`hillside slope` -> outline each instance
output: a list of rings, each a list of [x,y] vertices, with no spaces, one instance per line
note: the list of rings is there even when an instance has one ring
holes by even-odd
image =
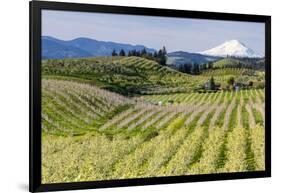
[[[139,94],[161,93],[185,91],[191,88],[197,79],[197,78],[177,71],[167,67],[159,65],[158,63],[150,60],[138,57],[96,57],[94,58],[68,59],[44,60],[42,63],[42,72],[44,77],[58,78],[63,79],[74,79],[96,85],[102,88],[119,93],[124,95]]]
[[[72,81],[52,80],[42,80],[42,121],[43,131],[46,133],[58,135],[79,135],[89,131],[96,131],[100,125],[117,114],[131,107],[132,101],[120,95],[97,88],[97,87],[86,84],[77,83]]]
[[[220,60],[219,60],[213,63],[213,67],[216,68],[230,67],[234,67],[240,64],[242,65],[245,64],[240,61],[240,60],[232,58],[225,58]]]
[[[265,62],[264,59],[248,58],[233,58],[229,57],[217,61],[213,63],[213,67],[218,68],[224,68],[228,67],[233,68],[248,68],[260,70],[264,70],[265,66]]]

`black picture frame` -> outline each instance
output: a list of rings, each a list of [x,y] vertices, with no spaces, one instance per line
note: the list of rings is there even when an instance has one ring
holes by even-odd
[[[132,186],[160,184],[192,182],[252,178],[271,177],[271,17],[263,15],[252,15],[244,14],[222,13],[194,11],[149,8],[114,6],[72,3],[31,1],[30,4],[30,116],[30,137],[29,152],[30,156],[29,169],[29,191],[32,192],[70,190],[100,188]],[[91,182],[79,182],[67,183],[45,184],[41,184],[41,9],[48,10],[61,10],[85,12],[116,13],[120,14],[141,15],[169,17],[190,18],[195,18],[219,20],[241,21],[250,22],[260,22],[265,23],[265,65],[266,63],[265,76],[266,85],[265,92],[265,171],[243,172],[225,173],[183,176],[157,177],[149,178],[97,181]]]

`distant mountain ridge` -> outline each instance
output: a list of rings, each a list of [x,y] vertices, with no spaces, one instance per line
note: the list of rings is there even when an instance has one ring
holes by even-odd
[[[94,39],[88,38],[78,38],[71,40],[66,41],[58,39],[48,36],[42,36],[42,59],[76,58],[83,57],[106,56],[111,56],[113,50],[115,49],[117,53],[122,49],[127,53],[131,50],[135,49],[135,50],[139,51],[145,48],[149,52],[155,52],[156,50],[152,48],[148,48],[142,45],[135,45],[112,42],[100,41]]]
[[[66,41],[62,40],[49,36],[42,36],[42,58],[45,59],[77,58],[89,57],[104,56],[111,56],[114,48],[118,54],[122,48],[127,54],[131,50],[135,50],[139,51],[145,48],[149,52],[154,52],[157,50],[152,48],[148,48],[143,45],[135,45],[120,43],[105,41],[101,41],[89,38],[78,38],[71,40]],[[261,56],[237,40],[229,40],[222,44],[211,49],[202,52],[194,53],[187,52],[183,51],[178,51],[172,52],[167,54],[167,65],[178,67],[184,64],[202,64],[210,62],[214,62],[223,58],[227,56],[234,57],[261,58]]]

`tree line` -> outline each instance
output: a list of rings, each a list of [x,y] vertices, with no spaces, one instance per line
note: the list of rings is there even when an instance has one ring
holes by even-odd
[[[133,56],[142,57],[148,59],[153,60],[160,64],[161,65],[165,66],[167,61],[166,54],[167,56],[167,51],[164,45],[163,48],[162,48],[157,51],[153,52],[148,52],[144,47],[142,50],[138,50],[134,49],[133,50],[129,50],[127,54],[124,50],[125,49],[121,49],[119,52],[119,53],[114,49],[112,52],[112,56]]]
[[[211,69],[215,68],[213,66],[213,62],[207,62],[209,63],[199,64],[195,63],[191,64],[190,63],[182,64],[178,66],[178,70],[184,73],[195,75],[198,75],[202,73],[202,71],[210,69]]]

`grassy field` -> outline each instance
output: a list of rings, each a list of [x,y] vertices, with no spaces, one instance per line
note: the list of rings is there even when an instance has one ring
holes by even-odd
[[[45,60],[42,67],[43,78],[42,83],[42,183],[53,183],[148,177],[155,176],[168,176],[264,170],[264,108],[265,102],[264,89],[257,89],[253,88],[237,91],[224,91],[200,93],[194,92],[194,88],[208,80],[212,75],[217,82],[225,82],[229,75],[237,78],[246,76],[247,80],[260,81],[264,75],[259,71],[243,69],[218,69],[211,71],[207,71],[197,76],[188,75],[169,68],[161,66],[155,62],[136,57],[98,57],[85,59]]]

